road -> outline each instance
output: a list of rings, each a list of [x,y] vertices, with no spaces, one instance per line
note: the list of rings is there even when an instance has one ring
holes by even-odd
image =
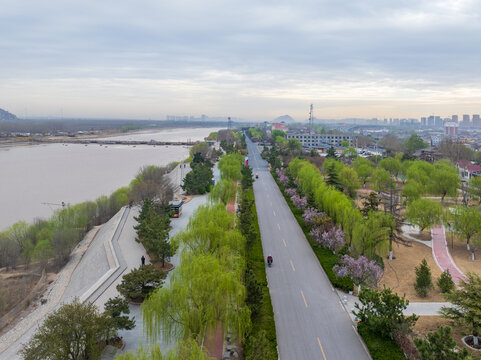
[[[254,191],[262,240],[264,255],[272,254],[274,261],[272,267],[267,269],[267,276],[274,313],[279,354],[281,360],[306,360],[319,359],[324,360],[371,359],[355,329],[336,292],[330,283],[320,264],[267,168],[266,163],[260,156],[256,146],[246,138],[249,154],[249,164],[259,176],[254,185]]]

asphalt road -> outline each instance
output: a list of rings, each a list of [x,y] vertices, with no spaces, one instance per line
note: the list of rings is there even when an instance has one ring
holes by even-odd
[[[370,358],[347,313],[344,309],[338,295],[331,285],[297,222],[267,168],[267,164],[260,156],[255,145],[246,138],[249,152],[249,164],[259,176],[254,185],[254,191],[262,240],[264,255],[272,254],[274,261],[272,267],[267,269],[267,276],[275,319],[279,355],[281,360],[311,360],[315,359],[328,360],[361,360]]]

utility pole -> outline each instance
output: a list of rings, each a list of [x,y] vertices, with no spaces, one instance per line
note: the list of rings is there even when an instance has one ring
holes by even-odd
[[[313,104],[310,105],[309,120],[309,134],[312,134],[313,120]]]
[[[231,130],[232,128],[232,122],[231,117],[228,117],[228,129]]]

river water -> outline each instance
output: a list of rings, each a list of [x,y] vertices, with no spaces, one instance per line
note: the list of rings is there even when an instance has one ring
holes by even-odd
[[[48,218],[59,206],[63,202],[72,204],[95,199],[102,195],[108,195],[120,187],[128,185],[143,165],[165,165],[173,161],[181,161],[188,156],[189,148],[182,146],[144,146],[110,145],[106,146],[65,144],[44,144],[38,145],[0,147],[0,232],[20,219],[31,223],[36,217]],[[148,133],[135,133],[108,139],[140,140],[191,141],[203,140],[210,132],[219,130],[215,128],[182,128],[180,129],[169,129]]]

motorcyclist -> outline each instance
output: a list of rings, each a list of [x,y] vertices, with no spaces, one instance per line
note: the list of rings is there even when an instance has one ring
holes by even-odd
[[[273,263],[273,258],[271,254],[270,253],[267,257],[267,262],[269,266]]]

